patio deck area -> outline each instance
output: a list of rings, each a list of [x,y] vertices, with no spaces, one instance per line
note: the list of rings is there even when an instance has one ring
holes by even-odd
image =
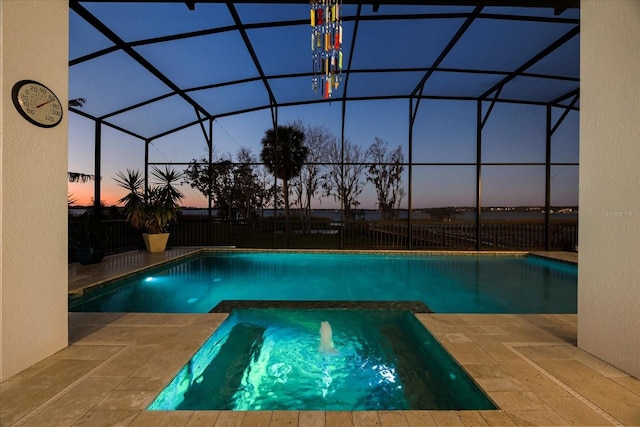
[[[576,348],[577,315],[515,315],[417,314],[418,318],[483,389],[500,409],[493,411],[381,411],[359,412],[285,411],[148,411],[144,410],[227,315],[219,314],[69,313],[70,346],[0,384],[0,425],[8,426],[291,426],[581,426],[640,425],[640,381]],[[120,274],[187,253],[193,249],[180,249],[157,255],[128,253],[110,257],[101,264],[87,268],[70,265],[70,290],[83,286],[83,281],[99,281],[98,272],[108,277],[111,266]]]

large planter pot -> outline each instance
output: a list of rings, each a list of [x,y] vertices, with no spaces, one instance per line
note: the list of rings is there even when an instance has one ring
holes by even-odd
[[[169,233],[163,233],[153,234],[143,233],[143,237],[147,251],[152,253],[163,252],[165,251],[166,245],[169,237]]]
[[[106,251],[104,247],[88,247],[86,248],[75,248],[75,254],[76,258],[80,264],[85,265],[93,264],[101,262],[104,256]]]

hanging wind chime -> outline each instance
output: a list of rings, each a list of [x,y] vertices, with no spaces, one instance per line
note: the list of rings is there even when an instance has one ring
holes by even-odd
[[[312,28],[311,39],[311,48],[313,55],[313,70],[312,85],[314,92],[318,93],[319,89],[325,99],[331,97],[332,91],[338,88],[342,78],[342,39],[343,35],[341,15],[342,0],[311,0],[310,23]]]

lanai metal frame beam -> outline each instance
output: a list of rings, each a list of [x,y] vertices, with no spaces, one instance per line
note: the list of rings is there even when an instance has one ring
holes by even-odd
[[[329,100],[312,100],[278,103],[268,80],[310,76],[312,72],[266,75],[248,36],[247,29],[280,27],[309,24],[306,19],[244,24],[233,4],[256,3],[252,0],[229,1],[225,0],[170,0],[166,2],[183,3],[192,11],[200,3],[225,3],[234,21],[234,25],[126,42],[79,4],[105,0],[70,0],[70,8],[112,42],[113,46],[73,59],[68,64],[72,66],[120,50],[126,53],[158,79],[170,88],[171,92],[125,107],[96,118],[73,107],[69,110],[95,121],[95,160],[96,176],[100,175],[101,129],[105,125],[145,141],[145,177],[148,169],[148,146],[151,141],[195,125],[200,125],[209,149],[209,165],[212,165],[213,135],[213,121],[217,118],[270,108],[274,126],[277,130],[279,107],[319,103],[341,100],[342,106],[341,141],[342,148],[341,163],[344,167],[344,137],[346,106],[347,101],[394,99],[409,99],[409,155],[408,164],[409,184],[408,248],[412,246],[412,207],[413,127],[421,99],[451,99],[477,102],[476,162],[468,165],[476,165],[476,249],[481,249],[481,201],[482,189],[481,168],[492,163],[482,163],[482,131],[496,103],[499,102],[547,106],[546,157],[544,164],[546,169],[545,200],[545,247],[550,248],[550,222],[551,138],[570,111],[574,111],[579,97],[579,88],[548,102],[500,99],[502,88],[512,80],[520,76],[572,81],[578,82],[577,78],[530,73],[528,69],[579,33],[579,21],[574,19],[481,13],[484,6],[553,7],[556,15],[568,8],[579,8],[579,0],[432,0],[378,1],[367,3],[351,0],[342,0],[346,4],[358,4],[356,16],[345,16],[343,21],[354,21],[354,29],[347,68],[343,70],[345,81],[342,95]],[[181,88],[135,51],[133,47],[224,32],[239,31],[259,75],[255,77],[190,88]],[[438,67],[472,23],[479,18],[486,19],[531,21],[576,24],[571,30],[511,72],[484,70],[440,68]],[[467,18],[430,68],[382,69],[351,69],[359,21],[442,19],[447,18]],[[112,117],[167,98],[177,94],[194,108],[196,120],[151,136],[144,137],[107,121]],[[261,80],[269,97],[269,104],[218,114],[214,117],[190,96],[191,92],[244,83]],[[380,96],[349,96],[348,87],[350,74],[416,72],[425,73],[411,93]],[[436,72],[504,75],[502,79],[479,96],[437,96],[423,95],[427,80]],[[476,6],[472,12],[463,13],[378,15],[380,5],[443,5]],[[551,118],[552,107],[565,109],[554,125]],[[374,15],[362,15],[361,11],[364,4],[372,4]],[[302,1],[267,0],[261,3],[307,3]],[[493,93],[488,110],[483,115],[482,106]],[[99,178],[96,182],[96,202],[100,200]],[[209,133],[203,126],[208,119]],[[501,165],[513,165],[521,163],[495,163]],[[209,195],[209,211],[211,211],[211,195]],[[143,2],[155,0],[135,0],[132,2]]]

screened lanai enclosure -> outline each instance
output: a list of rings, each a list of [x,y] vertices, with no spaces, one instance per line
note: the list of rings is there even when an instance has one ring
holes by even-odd
[[[577,243],[578,199],[579,43],[579,0],[420,0],[364,2],[343,0],[295,1],[70,1],[69,98],[79,100],[69,107],[69,171],[98,179],[70,184],[70,231],[82,221],[77,214],[91,204],[100,206],[110,252],[138,248],[142,237],[119,217],[117,205],[124,192],[112,179],[119,171],[140,170],[150,184],[153,167],[184,171],[180,188],[185,194],[180,220],[170,225],[170,245],[226,245],[271,248],[506,250],[539,249],[575,250]],[[297,160],[268,160],[262,139],[287,152],[291,130],[301,133],[304,152]],[[280,170],[291,169],[284,186]]]

